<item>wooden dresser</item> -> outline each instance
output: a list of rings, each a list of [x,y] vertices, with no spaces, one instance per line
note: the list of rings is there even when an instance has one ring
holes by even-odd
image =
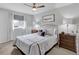
[[[59,34],[59,47],[61,47],[65,48],[74,52],[76,52],[76,45],[75,40],[76,42],[76,36],[71,35],[67,34]]]

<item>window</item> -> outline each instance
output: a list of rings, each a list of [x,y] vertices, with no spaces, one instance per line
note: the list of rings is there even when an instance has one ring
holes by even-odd
[[[13,29],[16,29],[20,28],[24,29],[25,27],[25,25],[24,16],[16,15],[14,15],[13,24]]]

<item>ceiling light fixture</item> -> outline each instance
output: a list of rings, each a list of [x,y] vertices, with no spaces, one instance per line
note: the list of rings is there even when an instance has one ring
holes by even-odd
[[[23,4],[25,5],[32,8],[33,11],[35,11],[39,8],[42,8],[46,6],[44,5],[37,6],[36,2],[35,4],[34,2],[32,6],[27,4]]]
[[[35,11],[37,10],[37,6],[36,8],[35,3],[33,3],[33,5],[32,10]]]
[[[36,8],[32,8],[33,11],[36,11],[38,9]]]

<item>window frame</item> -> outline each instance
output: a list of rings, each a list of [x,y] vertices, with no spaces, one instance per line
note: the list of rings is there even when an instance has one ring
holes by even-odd
[[[24,15],[14,14],[13,13],[12,22],[12,26],[13,30],[18,29],[25,29],[26,25],[25,27],[26,24],[25,19],[25,16]],[[14,15],[15,15],[23,16],[24,18],[23,19],[24,24],[23,22],[23,27],[19,26],[15,28],[14,25],[14,21],[18,19],[14,19]],[[18,20],[18,21],[22,21],[23,20]]]

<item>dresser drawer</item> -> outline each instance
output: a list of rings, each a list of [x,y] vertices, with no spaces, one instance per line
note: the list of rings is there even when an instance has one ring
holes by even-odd
[[[60,42],[59,46],[65,48],[74,52],[76,52],[76,48],[75,50],[76,46],[75,48],[74,44],[71,44],[67,43],[67,44],[63,42]]]
[[[68,43],[61,41],[60,40],[60,45],[69,46],[70,47],[74,47],[74,44],[72,43],[66,42]]]
[[[62,39],[59,41],[62,41],[66,43],[67,45],[67,43],[74,44],[75,42],[75,40],[66,39]]]

